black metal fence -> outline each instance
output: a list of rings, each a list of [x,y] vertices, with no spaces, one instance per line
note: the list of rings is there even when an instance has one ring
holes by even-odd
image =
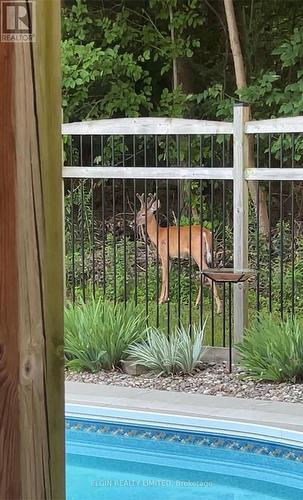
[[[296,169],[302,167],[303,138],[302,134],[278,134],[256,135],[254,140],[255,148],[255,162],[257,167],[282,169],[289,168],[294,169],[293,180],[283,180],[257,181],[257,210],[252,212],[250,229],[250,239],[249,244],[251,265],[258,270],[255,289],[255,307],[257,311],[264,310],[279,313],[282,317],[288,314],[302,313],[303,307],[303,186],[302,181],[296,179]],[[261,198],[265,198],[267,212],[264,217],[262,210]]]
[[[199,226],[200,236],[204,227],[212,233],[211,258],[213,266],[232,266],[232,182],[227,180],[140,179],[65,179],[66,282],[67,298],[75,302],[80,299],[85,301],[93,297],[100,297],[112,301],[132,301],[136,304],[142,304],[147,323],[170,331],[178,325],[202,325],[207,318],[206,334],[209,345],[227,346],[232,315],[232,303],[225,285],[220,286],[218,292],[222,301],[222,312],[218,314],[213,286],[205,282],[193,257],[183,258],[183,232],[186,227],[191,234],[193,225]],[[120,137],[86,136],[69,137],[66,143],[66,164],[72,166],[135,167],[139,169],[170,167],[224,167],[232,165],[232,141],[231,137],[175,136],[145,136]],[[169,226],[177,226],[175,237],[177,241],[178,255],[174,255],[168,268],[168,300],[160,304],[161,293],[162,267],[159,252],[161,245],[160,227],[168,230]],[[141,205],[136,194],[144,195],[146,200],[153,193],[161,205],[154,215],[157,225],[156,242],[152,243],[148,236],[147,225],[138,226],[135,219]],[[200,284],[202,289],[200,304],[194,305]],[[194,244],[194,235],[189,234],[189,245]],[[168,255],[172,252],[167,244]]]
[[[189,246],[193,245],[194,225],[200,227],[200,241],[204,227],[211,232],[212,241],[210,266],[215,267],[233,267],[233,181],[226,179],[182,179],[182,171],[178,177],[151,179],[148,173],[164,167],[195,168],[202,167],[207,169],[233,167],[233,140],[231,135],[186,135],[146,135],[104,136],[86,135],[65,137],[65,164],[72,167],[87,167],[87,179],[77,177],[65,179],[66,280],[67,298],[74,302],[95,297],[115,302],[141,304],[148,325],[159,327],[169,332],[178,325],[202,325],[207,318],[206,343],[212,346],[229,346],[233,324],[233,298],[227,285],[219,285],[218,290],[222,304],[221,314],[217,312],[214,286],[205,282],[190,247],[189,258],[185,258],[182,240],[186,227],[189,234]],[[266,310],[284,315],[300,312],[303,308],[303,237],[302,230],[303,202],[301,181],[270,180],[266,181],[255,181],[251,188],[254,200],[250,201],[249,226],[249,266],[257,270],[256,278],[249,283],[249,312],[252,319],[257,311]],[[302,134],[257,134],[254,138],[254,161],[257,168],[295,168],[302,165],[301,155],[303,150]],[[136,218],[141,206],[136,193],[145,196],[145,202],[151,193],[161,205],[154,214],[157,231],[156,241],[152,242],[148,234],[148,220],[138,227]],[[162,284],[161,238],[166,241],[167,256],[172,256],[168,271],[168,300],[160,304]],[[141,174],[134,178],[119,177],[120,168],[134,167]],[[173,255],[169,248],[171,226],[176,226],[175,236],[179,255]],[[98,167],[103,167],[102,179],[91,174]],[[202,291],[200,303],[196,306],[195,302],[201,284]],[[112,173],[117,168],[117,177]],[[147,176],[142,180],[142,171]],[[165,240],[163,227],[167,235]],[[109,172],[107,179],[105,169]]]

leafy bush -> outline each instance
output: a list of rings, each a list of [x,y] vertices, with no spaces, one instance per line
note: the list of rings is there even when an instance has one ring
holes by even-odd
[[[67,366],[77,371],[86,370],[95,372],[101,369],[111,369],[119,364],[129,347],[134,343],[144,338],[146,328],[144,315],[133,304],[129,303],[126,307],[122,304],[113,304],[107,301],[104,302],[99,299],[98,301],[93,300],[88,303],[82,303],[76,306],[68,305],[65,310],[65,351],[67,362]]]
[[[276,320],[272,315],[264,314],[255,320],[247,331],[242,343],[237,346],[240,357],[239,363],[251,378],[257,380],[264,380],[277,382],[288,381],[297,381],[303,378],[303,325],[297,318],[289,318],[285,320]]]
[[[145,366],[155,372],[166,375],[180,373],[191,373],[200,366],[206,349],[203,346],[203,342],[205,323],[202,330],[195,327],[190,330],[183,327],[177,328],[169,337],[160,330],[155,328],[150,329],[147,333],[147,339],[140,343],[133,344],[128,350],[131,359]]]

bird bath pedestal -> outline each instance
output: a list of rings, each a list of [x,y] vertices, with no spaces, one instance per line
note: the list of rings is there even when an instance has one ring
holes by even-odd
[[[232,345],[231,312],[231,283],[236,284],[245,282],[249,279],[255,276],[257,272],[255,270],[249,269],[240,270],[229,268],[209,268],[201,271],[201,274],[208,278],[212,281],[216,283],[228,283],[229,291],[229,308],[230,312],[229,317],[229,370],[231,374],[232,368]]]

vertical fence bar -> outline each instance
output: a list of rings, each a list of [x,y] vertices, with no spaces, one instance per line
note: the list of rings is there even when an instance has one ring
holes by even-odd
[[[181,202],[180,198],[181,182],[179,178],[177,181],[177,224],[178,224],[177,228],[178,234],[177,233],[178,243],[177,241],[178,249],[178,292],[178,328],[181,324],[181,272],[180,249],[180,230],[181,208]],[[180,144],[179,135],[176,136],[177,158],[177,166],[180,167]]]
[[[75,294],[75,239],[74,216],[74,179],[71,179],[70,188],[70,214],[71,236],[71,241],[72,263],[72,277],[71,281],[72,289],[72,301],[74,305],[76,299]],[[70,135],[70,165],[73,166],[73,139]]]
[[[81,278],[82,296],[84,303],[86,300],[86,293],[85,272],[85,250],[84,246],[85,236],[85,212],[86,208],[85,207],[84,190],[85,180],[81,179],[80,183],[81,187],[81,194],[80,192],[81,200]],[[83,166],[83,137],[81,134],[80,139],[80,165]]]
[[[136,179],[134,179],[134,191],[133,195],[134,211],[134,301],[136,306],[138,302],[138,285],[137,264],[137,246],[138,228],[136,222],[137,206],[136,202],[137,198],[137,192]],[[133,167],[136,167],[136,137],[134,134],[132,143],[133,153]]]
[[[116,226],[116,205],[115,194],[116,196],[115,187],[115,179],[113,179],[112,182],[112,207],[113,213],[112,211],[113,217],[113,275],[114,273],[113,280],[113,288],[114,302],[116,305],[117,296],[117,292],[116,269]],[[111,162],[112,166],[115,166],[115,159],[114,140],[114,136],[111,136],[111,156],[112,154]]]
[[[62,256],[63,260],[63,290],[64,302],[66,299],[66,245],[66,234],[65,221],[66,217],[65,210],[65,182],[63,177],[62,179],[62,231],[63,235],[62,239],[63,245],[63,252]],[[65,158],[64,141],[62,136],[61,140],[62,150],[62,168],[65,164]],[[63,124],[63,109],[62,111],[62,115],[61,119]]]
[[[75,237],[74,216],[74,179],[71,179],[71,237],[72,259],[72,301],[74,305],[76,300],[75,291],[76,284],[75,273]]]
[[[160,321],[159,308],[159,283],[160,279],[159,264],[159,183],[156,179],[156,197],[157,203],[156,218],[157,228],[156,251],[156,325],[158,329]],[[154,148],[155,156],[155,167],[158,168],[158,137],[159,136],[155,135],[155,150]]]
[[[147,220],[147,212],[148,200],[147,185],[147,181],[145,178],[144,183],[144,197],[146,206],[145,213],[145,306],[146,322],[148,326],[149,303],[149,288],[148,265],[148,243]],[[146,135],[144,135],[143,139],[144,159],[144,163],[143,165],[145,169],[147,166],[147,142]]]
[[[124,305],[126,309],[127,299],[127,248],[126,225],[126,190],[125,179],[123,179],[122,184],[123,191],[122,195],[123,215],[123,259],[124,281]],[[125,138],[123,135],[122,140],[122,164],[124,168],[125,166]]]
[[[256,277],[256,306],[258,313],[260,310],[260,278],[259,274],[260,264],[260,202],[259,204],[260,198],[260,183],[258,180],[257,183],[256,208],[256,266],[258,273]],[[260,164],[260,136],[261,135],[257,134],[256,139],[256,167],[259,168]]]
[[[167,226],[167,261],[166,266],[167,264],[167,328],[168,336],[170,333],[170,250],[169,248],[170,244],[169,240],[170,236],[169,219],[169,181],[167,178],[166,183],[166,204]],[[170,136],[166,135],[166,166],[169,167],[169,137]]]
[[[222,235],[223,245],[222,262],[223,268],[225,268],[226,262],[226,182],[227,181],[223,180],[223,193],[222,200],[223,204],[222,211]],[[226,347],[226,283],[223,283],[223,297],[222,320],[222,343],[223,347]],[[222,167],[225,167],[225,139],[223,135],[222,152]]]
[[[231,284],[229,281],[228,286],[229,306],[229,352],[229,371],[231,374],[232,370],[232,324],[232,304],[231,299],[232,295],[231,288]]]
[[[212,241],[211,256],[212,266],[215,266],[214,259],[214,242],[215,244],[214,237],[214,182],[212,179],[210,182],[210,196],[211,218],[211,235]],[[211,344],[214,348],[215,342],[215,324],[214,301],[214,283],[215,282],[211,281],[211,289],[210,287],[211,293]],[[211,140],[210,144],[211,150],[211,160],[210,158],[211,167],[214,167],[214,160],[215,156],[214,145],[214,135],[211,135]]]
[[[292,278],[291,281],[291,313],[294,317],[295,309],[295,252],[295,242],[294,219],[294,181],[291,181],[291,274]],[[291,139],[291,167],[294,168],[295,154],[295,145],[294,134],[292,134]]]
[[[192,332],[192,184],[190,179],[188,183],[189,187],[189,322],[190,332]],[[192,160],[191,157],[191,137],[192,136],[188,135],[188,166],[191,167]]]
[[[284,312],[284,278],[283,280],[284,266],[283,260],[284,252],[284,218],[283,195],[283,181],[280,181],[280,208],[279,212],[280,220],[280,311],[281,317],[283,320]],[[280,158],[280,168],[283,168],[284,154],[284,147],[283,149],[284,141],[284,134],[281,134]]]
[[[249,120],[250,111],[249,106],[242,103],[239,103],[234,106],[234,141],[233,150],[234,156],[233,179],[233,202],[234,200],[233,213],[234,232],[233,241],[233,251],[234,269],[241,270],[248,268],[248,187],[245,178],[245,170],[248,166],[248,149],[249,151],[248,137],[244,132],[245,122]],[[247,283],[234,284],[234,341],[239,343],[243,338],[244,330],[247,326],[248,312],[248,288]]]
[[[94,190],[95,186],[94,179],[91,179],[91,205],[92,219],[91,234],[92,242],[91,240],[92,258],[92,293],[94,298],[95,298],[96,290],[96,283],[95,260],[95,220],[94,205],[95,207],[94,198]],[[93,136],[90,136],[90,153],[91,160],[90,162],[92,168],[94,163],[93,146]]]
[[[268,305],[270,314],[272,311],[272,233],[271,229],[272,225],[272,181],[269,181],[268,192],[268,208],[269,226],[268,251],[269,249],[268,262],[268,267],[269,271],[268,278],[268,291],[269,303]],[[272,155],[271,151],[272,145],[272,141],[271,134],[269,134],[268,143],[268,152],[269,156],[268,161],[268,168],[271,168],[272,164]]]
[[[105,179],[102,179],[101,190],[101,194],[102,198],[101,203],[101,213],[102,225],[101,223],[102,233],[101,235],[102,239],[102,262],[103,270],[102,274],[103,284],[103,295],[105,298],[106,288],[106,250],[105,227]],[[104,138],[102,135],[100,139],[101,157],[101,165],[104,166]]]
[[[203,218],[204,216],[203,211],[204,207],[203,204],[204,200],[203,199],[203,182],[204,181],[200,180],[199,190],[200,200],[200,214],[199,218],[200,228],[200,245],[201,243],[200,252],[200,269],[204,268],[203,267]],[[204,282],[204,278],[201,272],[200,275],[200,285],[201,289],[200,300],[200,327],[202,330],[203,324],[203,318],[204,288],[203,290]],[[203,157],[203,153],[204,141],[203,136],[199,135],[199,166],[202,167],[204,162]]]

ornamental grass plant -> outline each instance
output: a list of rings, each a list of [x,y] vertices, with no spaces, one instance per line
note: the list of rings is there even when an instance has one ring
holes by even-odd
[[[263,313],[258,318],[253,321],[251,325],[247,330],[242,342],[236,346],[239,354],[239,363],[244,370],[247,376],[256,381],[266,381],[281,382],[290,381],[295,382],[303,380],[303,324],[301,320],[295,317],[290,317],[284,320],[278,319],[272,315]]]
[[[76,305],[68,304],[65,309],[65,346],[66,366],[76,371],[82,371],[87,370],[93,372],[103,369],[109,370],[119,365],[129,347],[134,343],[144,339],[146,330],[145,318],[142,309],[132,303],[124,304],[114,304],[110,302],[99,299]]]
[[[201,366],[206,349],[203,345],[205,325],[204,322],[203,329],[194,326],[190,329],[183,326],[177,327],[169,336],[161,330],[156,328],[150,328],[147,332],[147,336],[146,340],[131,345],[128,350],[129,358],[134,361],[145,366],[151,371],[158,373],[159,375],[184,374],[191,374]]]

